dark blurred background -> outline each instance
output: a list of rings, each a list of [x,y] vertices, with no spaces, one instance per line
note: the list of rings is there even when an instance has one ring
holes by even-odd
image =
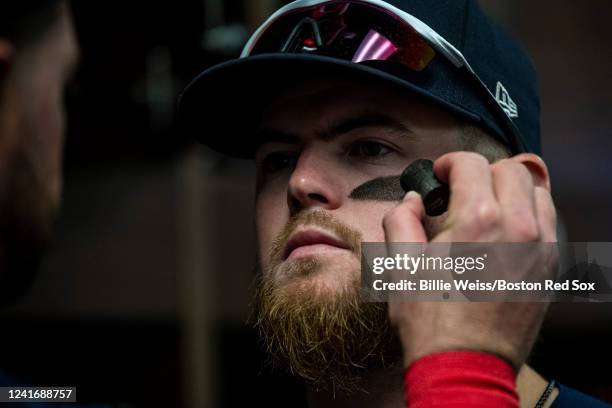
[[[248,34],[281,2],[274,0],[201,0],[133,2],[109,0],[72,2],[82,53],[82,66],[67,96],[69,124],[66,152],[64,208],[54,247],[50,250],[35,285],[22,302],[0,313],[2,327],[0,357],[4,368],[34,385],[76,385],[80,402],[114,402],[123,407],[223,407],[243,405],[302,406],[300,385],[266,369],[254,335],[243,325],[249,314],[250,286],[255,263],[252,205],[252,163],[226,159],[180,138],[172,131],[176,97],[185,84],[205,67],[237,55]],[[612,162],[611,158],[612,54],[612,2],[605,0],[570,1],[482,0],[483,6],[521,40],[531,54],[540,75],[544,154],[551,170],[555,198],[570,241],[612,241]],[[553,306],[531,363],[542,373],[612,402],[612,351],[612,304],[557,304]]]

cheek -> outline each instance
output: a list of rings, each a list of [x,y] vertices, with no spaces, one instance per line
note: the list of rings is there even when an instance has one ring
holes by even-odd
[[[24,144],[31,162],[35,167],[37,176],[47,184],[50,194],[58,200],[61,191],[62,159],[64,124],[64,111],[61,86],[50,82],[41,84],[34,89],[34,94],[30,99],[26,106],[24,121]]]
[[[260,192],[256,199],[255,219],[259,249],[259,257],[262,269],[265,269],[269,263],[268,256],[273,241],[285,225],[289,216],[285,196],[280,197],[279,194],[271,194],[268,192]]]
[[[41,132],[39,132],[40,142],[42,149],[42,153],[50,167],[49,171],[55,172],[59,169],[61,162],[61,155],[63,144],[64,122],[64,114],[63,103],[60,91],[56,91],[57,93],[47,98],[43,107],[39,115],[40,119],[40,126]]]
[[[48,75],[39,80],[34,90],[36,103],[32,103],[33,108],[31,114],[32,125],[38,128],[37,134],[40,138],[40,143],[44,146],[46,151],[56,150],[60,150],[63,138],[64,122],[63,89],[63,83],[49,73]]]
[[[350,225],[354,225],[357,230],[361,232],[363,242],[384,242],[385,238],[383,226],[383,219],[386,213],[395,207],[398,203],[394,202],[373,202],[372,201],[365,203],[356,203],[354,214],[350,221]]]
[[[48,96],[45,100],[44,112],[43,115],[45,124],[47,125],[52,133],[49,142],[55,150],[61,150],[63,139],[65,117],[64,96],[64,83],[58,80],[48,89]]]
[[[64,131],[64,109],[63,105],[62,92],[58,88],[53,96],[46,101],[46,105],[42,114],[41,127],[44,130],[39,134],[42,138],[41,143],[42,149],[41,153],[43,162],[46,166],[47,174],[51,175],[51,186],[52,194],[59,196],[61,192],[62,166]]]

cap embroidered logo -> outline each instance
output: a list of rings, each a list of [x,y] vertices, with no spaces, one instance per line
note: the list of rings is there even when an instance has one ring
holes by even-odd
[[[495,97],[497,102],[502,108],[507,115],[511,118],[518,117],[518,109],[516,103],[513,101],[508,92],[505,88],[502,83],[498,81],[496,87],[496,92]]]

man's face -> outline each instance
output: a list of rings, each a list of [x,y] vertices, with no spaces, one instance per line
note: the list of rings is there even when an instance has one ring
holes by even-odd
[[[8,74],[3,78],[1,103],[0,154],[3,160],[0,178],[0,220],[3,230],[0,236],[5,253],[0,256],[0,278],[19,281],[19,286],[23,286],[38,254],[49,238],[60,200],[62,181],[62,156],[64,133],[64,115],[63,96],[64,88],[76,64],[78,53],[71,17],[66,3],[61,3],[58,17],[43,34],[22,47],[14,50]],[[5,284],[2,288],[12,288],[12,284]]]
[[[299,223],[290,231],[282,231],[291,219],[315,212],[349,229],[362,242],[384,242],[382,222],[385,213],[397,205],[397,201],[381,200],[358,200],[350,198],[352,191],[367,182],[380,177],[397,176],[414,160],[420,158],[434,159],[447,152],[458,149],[460,125],[453,116],[415,96],[378,85],[348,80],[304,83],[278,96],[269,106],[261,122],[258,133],[266,140],[256,152],[257,184],[256,219],[262,270],[281,286],[297,281],[313,289],[325,291],[331,295],[359,275],[359,258],[350,250],[351,242],[344,242],[334,229],[325,228],[326,221],[314,215],[315,225]],[[290,265],[313,258],[322,264],[317,274],[291,276],[284,272]],[[434,228],[437,220],[430,219],[427,226]],[[273,258],[278,251],[278,259]]]
[[[395,207],[402,195],[398,179],[391,189],[397,200],[382,199],[384,190],[391,187],[368,183],[375,179],[397,176],[414,160],[420,158],[434,159],[449,151],[458,150],[461,124],[451,115],[416,96],[399,92],[385,86],[347,79],[302,83],[278,95],[267,108],[257,132],[264,142],[256,153],[257,177],[256,218],[262,279],[258,295],[258,323],[271,351],[287,361],[292,371],[316,382],[325,382],[332,378],[333,386],[350,388],[355,384],[343,384],[344,379],[353,375],[351,366],[367,365],[377,346],[387,347],[388,338],[377,337],[389,332],[384,306],[359,303],[360,261],[360,242],[384,242],[382,221],[385,213]],[[440,225],[444,217],[426,219],[425,227],[431,233]],[[352,192],[370,185],[368,199],[355,199]]]

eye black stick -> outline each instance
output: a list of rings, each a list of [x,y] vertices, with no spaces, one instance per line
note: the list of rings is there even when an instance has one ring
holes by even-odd
[[[446,212],[448,205],[450,193],[448,186],[436,178],[433,169],[433,161],[424,159],[418,159],[411,164],[405,169],[400,177],[400,182],[402,189],[406,192],[415,191],[421,195],[428,216],[438,216]]]

